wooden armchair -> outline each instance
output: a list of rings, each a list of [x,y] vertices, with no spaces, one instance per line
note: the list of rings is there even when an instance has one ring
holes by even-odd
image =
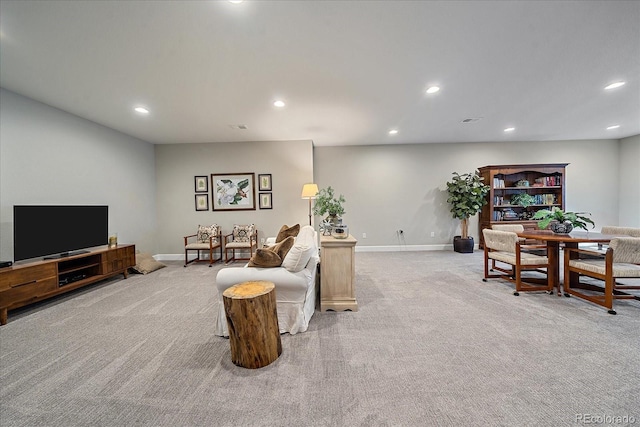
[[[613,299],[640,299],[640,296],[636,296],[620,291],[627,290],[640,290],[640,285],[626,285],[617,283],[618,278],[640,278],[640,238],[634,237],[620,237],[611,239],[608,249],[604,255],[598,251],[570,248],[565,248],[564,271],[564,290],[566,294],[573,295],[601,306],[607,308],[609,314],[616,314],[613,305]],[[604,281],[604,288],[596,285],[588,286],[580,285],[580,292],[576,288],[579,284],[571,282],[581,275]],[[579,259],[580,255],[588,255],[589,259]],[[588,294],[583,292],[583,288],[593,292]]]
[[[549,275],[545,278],[529,277],[525,280],[522,276],[522,271],[534,271],[546,274],[546,270],[549,266],[549,260],[547,255],[543,256],[524,251],[525,248],[539,248],[547,246],[535,245],[526,245],[522,244],[517,234],[513,232],[489,229],[483,229],[484,243],[484,281],[490,278],[503,278],[515,283],[514,295],[518,296],[521,291],[543,291],[552,292],[554,284],[549,279]],[[508,268],[495,263],[509,264]],[[498,271],[498,274],[490,274],[490,271]],[[489,266],[489,260],[491,260],[491,270]]]
[[[615,226],[602,226],[601,231],[602,234],[623,236],[636,237],[640,237],[640,228],[627,227]],[[598,251],[600,251],[604,254],[606,251],[608,245],[605,245],[601,243],[598,243],[597,246]],[[595,250],[594,244],[593,246],[579,246],[583,249],[591,250]]]
[[[209,261],[209,268],[214,263],[222,260],[222,239],[221,228],[216,224],[209,226],[205,226],[199,225],[197,233],[192,235],[186,236],[184,238],[185,258],[184,267],[193,262],[205,261]],[[209,255],[208,259],[200,259],[200,251],[208,251]],[[196,251],[197,253],[196,258],[189,260],[188,255],[189,251]],[[217,258],[214,258],[214,250],[220,253]]]
[[[235,224],[232,233],[224,236],[224,241],[225,263],[227,264],[233,261],[242,260],[248,261],[253,256],[254,252],[257,248],[258,235],[258,231],[254,224],[244,225],[239,225]],[[237,250],[249,253],[248,257],[237,258],[236,254]],[[231,252],[231,257],[229,257],[229,252]]]

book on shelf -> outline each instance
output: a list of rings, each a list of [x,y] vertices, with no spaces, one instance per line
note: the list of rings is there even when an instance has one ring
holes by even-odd
[[[504,180],[496,177],[494,177],[493,182],[493,187],[496,188],[505,188],[505,184]]]
[[[559,175],[554,175],[552,176],[547,176],[536,178],[534,181],[534,186],[540,187],[543,186],[547,187],[554,186],[560,186],[561,184],[561,176]]]

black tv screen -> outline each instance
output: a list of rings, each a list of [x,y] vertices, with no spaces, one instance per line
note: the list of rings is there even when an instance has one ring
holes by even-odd
[[[29,205],[15,205],[14,210],[14,261],[47,256],[68,256],[74,251],[107,244],[108,234],[108,206],[93,206]]]

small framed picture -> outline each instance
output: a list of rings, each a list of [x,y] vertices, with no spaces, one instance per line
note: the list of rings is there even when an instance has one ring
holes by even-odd
[[[272,194],[273,193],[270,192],[266,193],[260,193],[259,196],[259,208],[262,209],[272,209]]]
[[[195,187],[195,192],[198,193],[207,193],[208,191],[208,177],[206,176],[196,176],[194,177]]]
[[[260,174],[258,175],[259,187],[259,191],[272,191],[272,175],[270,174]]]
[[[206,194],[196,194],[195,197],[195,210],[198,211],[207,211],[209,210],[209,206],[208,195]]]

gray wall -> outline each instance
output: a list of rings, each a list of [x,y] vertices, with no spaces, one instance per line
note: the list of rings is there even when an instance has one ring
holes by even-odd
[[[13,260],[13,204],[109,204],[109,230],[118,233],[119,241],[136,243],[137,247],[149,251],[153,250],[156,225],[154,145],[150,144],[81,118],[2,89],[0,95],[0,260]],[[44,239],[48,230],[42,230]]]
[[[430,246],[441,248],[450,243],[454,235],[460,234],[459,221],[452,218],[446,200],[446,181],[450,180],[453,172],[466,173],[486,165],[540,163],[569,163],[566,170],[566,209],[591,212],[597,229],[606,224],[619,224],[618,208],[638,212],[638,201],[619,204],[618,192],[620,157],[620,142],[616,140],[589,140],[581,141],[461,143],[453,144],[384,145],[339,147],[317,147],[314,151],[314,178],[321,188],[330,185],[346,197],[344,221],[350,227],[350,231],[359,241],[358,246]],[[477,214],[471,221],[470,231],[477,241],[478,231]],[[625,143],[625,152],[637,152],[638,141]],[[637,156],[635,165],[625,165],[637,175]],[[397,233],[398,229],[404,230],[402,236]],[[624,225],[633,223],[625,220]]]
[[[391,247],[424,249],[449,247],[452,237],[459,233],[459,222],[451,217],[446,202],[445,183],[454,171],[464,173],[489,164],[529,163],[570,163],[567,168],[566,193],[568,210],[591,211],[597,229],[604,225],[640,226],[640,167],[640,135],[619,140],[603,140],[511,143],[503,142],[444,144],[384,145],[313,148],[310,141],[153,145],[2,89],[0,99],[0,259],[12,259],[12,205],[20,204],[108,204],[110,208],[110,230],[118,232],[120,242],[134,242],[140,249],[156,254],[173,254],[180,259],[182,251],[182,236],[193,233],[198,224],[219,223],[227,233],[234,223],[256,223],[262,237],[274,235],[282,224],[308,223],[308,202],[300,198],[302,184],[314,181],[322,188],[330,185],[347,198],[344,220],[358,239],[360,248],[387,249]],[[195,212],[193,176],[240,172],[271,173],[273,180],[273,210],[219,212]],[[477,238],[477,215],[472,222],[471,232]],[[404,231],[402,238],[395,233],[399,229]]]
[[[619,196],[619,224],[634,227],[640,227],[640,135],[631,137],[620,140],[620,147]]]
[[[182,254],[184,249],[182,237],[197,232],[197,226],[216,223],[222,226],[223,234],[230,233],[234,224],[245,224],[254,223],[258,229],[260,238],[275,236],[283,224],[293,225],[297,223],[308,224],[308,201],[301,199],[301,191],[304,183],[313,181],[313,150],[311,141],[307,141],[226,143],[206,144],[176,144],[156,146],[158,227],[156,253],[167,259],[166,254]],[[272,174],[272,210],[259,209],[257,199],[256,210],[240,211],[211,211],[211,182],[209,178],[209,211],[195,211],[194,175],[204,175],[209,176],[213,173],[254,173],[257,182],[258,174]],[[259,194],[256,181],[256,199]]]

